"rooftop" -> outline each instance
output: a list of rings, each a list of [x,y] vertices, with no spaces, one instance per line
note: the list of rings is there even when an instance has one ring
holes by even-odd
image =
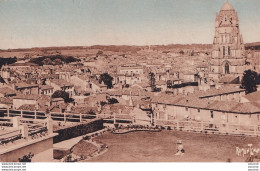
[[[52,80],[51,81],[51,82],[61,87],[68,86],[72,86],[74,85],[62,79],[54,79]]]
[[[184,96],[178,95],[179,96],[170,95],[164,94],[166,95],[156,96],[153,97],[151,102],[154,103],[165,104],[170,105],[187,107],[204,109],[211,110],[222,111],[234,113],[249,114],[260,113],[260,104],[254,103],[252,102],[242,103],[231,101],[221,101],[204,99],[200,99],[195,95]]]
[[[34,100],[38,100],[40,98],[39,95],[33,94],[23,95],[25,94],[20,94],[12,98],[15,99],[19,99]]]
[[[16,94],[16,91],[8,87],[4,87],[0,88],[0,93],[8,95],[15,94]]]
[[[234,10],[233,6],[227,1],[223,6],[222,5],[221,11],[230,10]]]

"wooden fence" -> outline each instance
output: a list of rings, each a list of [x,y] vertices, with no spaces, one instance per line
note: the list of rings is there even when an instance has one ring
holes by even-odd
[[[98,114],[97,116],[98,118],[102,118],[105,124],[106,123],[114,124],[117,123],[133,123],[133,118],[128,114],[112,114],[114,115],[108,114]]]
[[[43,111],[29,111],[23,110],[5,109],[0,109],[0,118],[8,118],[18,116],[22,118],[35,119],[46,119],[48,115],[51,116],[52,119],[56,121],[62,121],[67,122],[65,121],[72,122],[81,122],[96,118],[96,115],[92,114],[71,113],[50,112],[49,114],[47,114]],[[0,119],[0,123],[1,123],[1,119]]]
[[[157,119],[155,120],[154,121],[156,126],[164,126],[162,127],[178,130],[196,132],[212,133],[223,134],[246,135],[255,136],[260,136],[260,125],[241,125],[241,124],[215,123],[199,121],[188,121],[168,120],[163,120]]]
[[[2,122],[3,125],[4,123],[4,118],[11,118],[17,116],[22,117],[20,118],[37,119],[46,119],[48,115],[49,116],[55,121],[72,122],[82,122],[97,118],[101,118],[105,121],[103,122],[112,123],[132,123],[133,119],[130,115],[126,114],[118,114],[114,115],[106,114],[91,114],[71,113],[51,112],[47,114],[43,111],[31,111],[21,110],[7,109],[4,108],[0,109],[0,126]]]

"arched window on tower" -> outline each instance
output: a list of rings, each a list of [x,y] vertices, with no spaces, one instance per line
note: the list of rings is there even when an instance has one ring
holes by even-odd
[[[228,46],[228,55],[230,55],[230,46]]]
[[[230,74],[229,67],[228,61],[227,63],[226,61],[225,68],[225,74]]]
[[[225,46],[223,46],[223,56],[225,56]]]

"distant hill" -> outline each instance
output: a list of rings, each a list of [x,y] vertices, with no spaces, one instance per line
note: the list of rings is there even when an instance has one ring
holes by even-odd
[[[121,52],[135,52],[140,50],[145,46],[138,46],[122,45],[110,45],[106,46],[102,45],[96,45],[88,47],[91,49],[99,49],[105,51]]]
[[[31,48],[15,49],[1,50],[0,48],[0,52],[19,52],[38,51],[44,51],[63,50],[80,50],[80,49],[84,50],[93,49],[97,49],[105,51],[120,52],[135,52],[145,48],[148,49],[148,48],[156,50],[161,50],[180,49],[202,49],[206,50],[212,48],[212,44],[170,44],[166,45],[156,45],[144,46],[124,45],[103,45],[83,46],[73,46],[53,47],[37,47]],[[245,49],[260,50],[260,42],[254,42],[252,43],[246,43],[245,45]]]

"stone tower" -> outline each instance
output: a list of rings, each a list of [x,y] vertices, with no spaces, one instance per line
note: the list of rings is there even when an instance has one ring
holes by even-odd
[[[243,73],[245,69],[245,60],[244,50],[245,50],[242,36],[240,33],[239,25],[239,21],[237,13],[229,2],[226,2],[222,7],[219,13],[216,14],[215,27],[215,37],[214,35],[212,54],[210,62],[210,68],[209,77],[213,78],[213,80],[219,80],[220,77],[227,76],[242,77]]]

